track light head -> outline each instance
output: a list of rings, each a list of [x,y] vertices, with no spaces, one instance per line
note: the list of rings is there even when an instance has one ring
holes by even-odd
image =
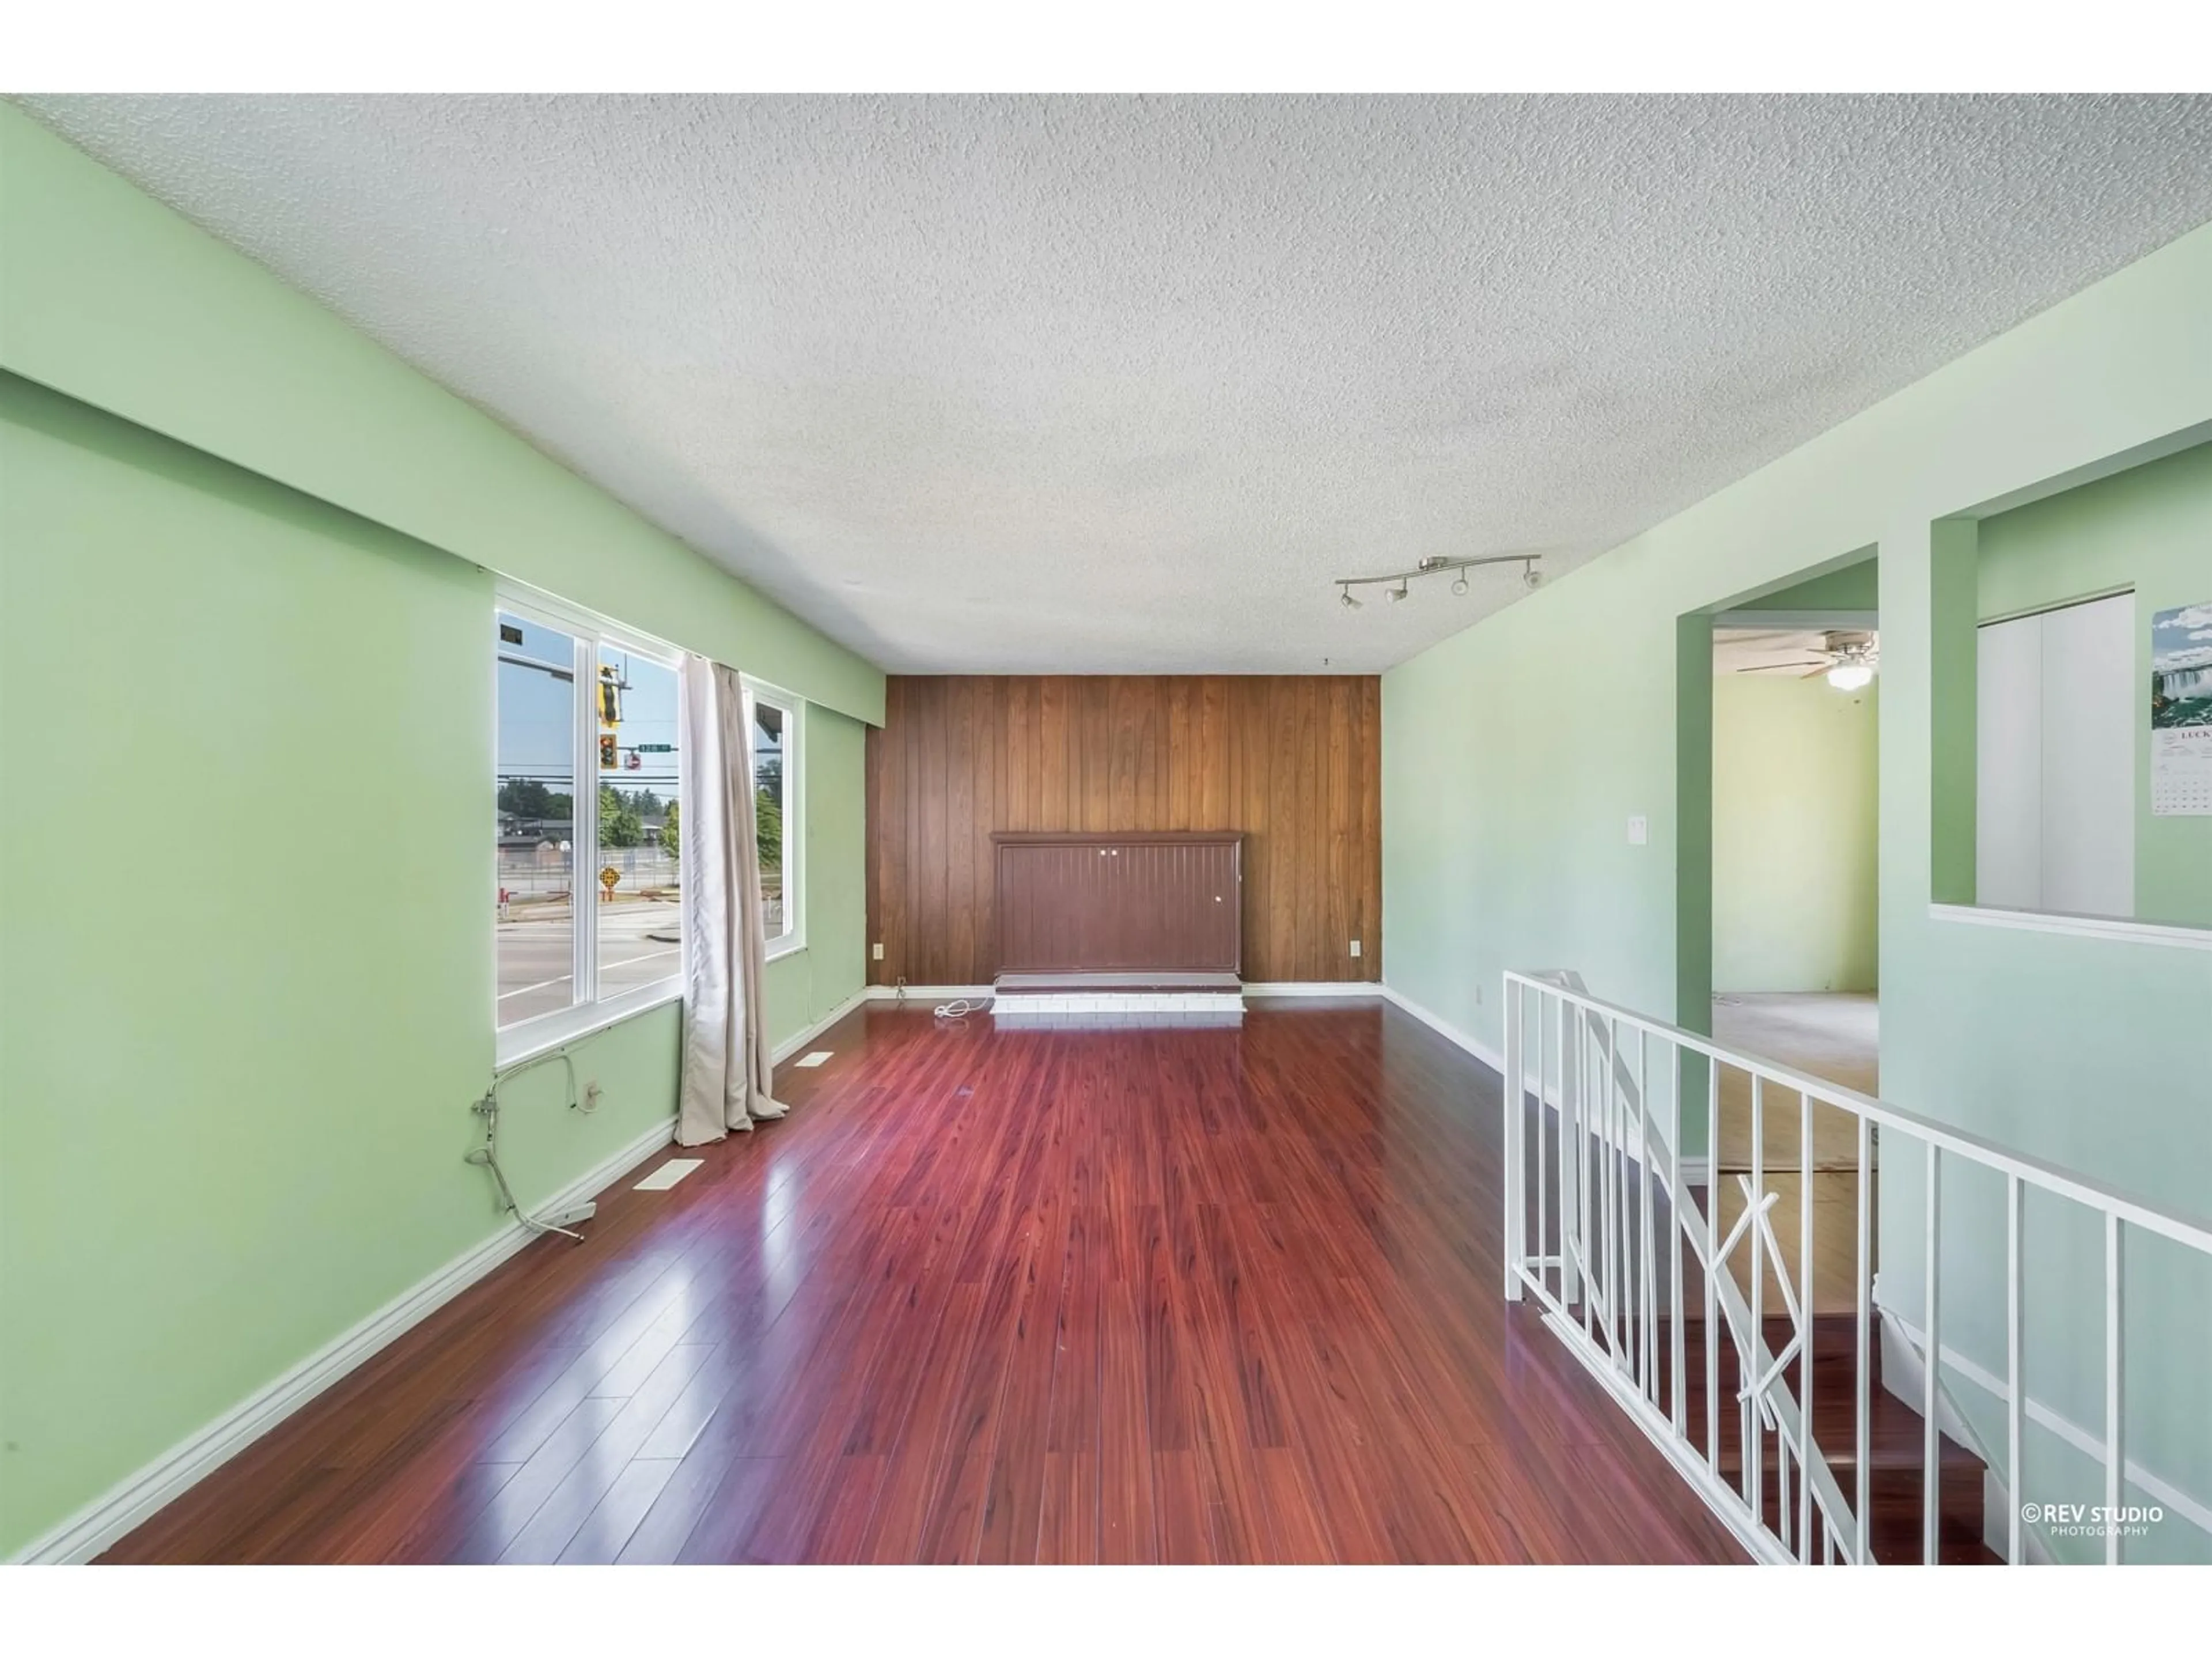
[[[1340,594],[1340,602],[1346,610],[1356,610],[1361,607],[1362,602],[1352,594],[1348,586],[1342,588]]]
[[[1465,575],[1462,573],[1456,575],[1450,587],[1450,592],[1455,596],[1464,596],[1468,591],[1468,583]]]
[[[1395,603],[1402,600],[1407,597],[1407,586],[1402,578],[1396,587],[1385,590],[1389,600]]]
[[[1533,562],[1524,566],[1522,579],[1523,586],[1533,592],[1541,585],[1542,579],[1541,573]]]

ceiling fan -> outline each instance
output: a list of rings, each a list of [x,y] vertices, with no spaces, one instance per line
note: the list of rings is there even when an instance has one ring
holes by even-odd
[[[1878,635],[1865,630],[1832,629],[1822,631],[1814,645],[1802,634],[1778,632],[1765,636],[1790,642],[1784,648],[1797,649],[1806,653],[1798,659],[1743,665],[1733,671],[1739,673],[1772,673],[1798,671],[1801,679],[1825,676],[1838,690],[1856,690],[1872,682],[1879,660]],[[1739,635],[1739,643],[1755,649],[1759,634]]]

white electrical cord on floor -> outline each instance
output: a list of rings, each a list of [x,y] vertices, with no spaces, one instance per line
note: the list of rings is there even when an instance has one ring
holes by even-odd
[[[991,1005],[989,999],[972,1000],[963,998],[956,1000],[938,1006],[933,1010],[937,1018],[956,1020],[963,1019],[970,1015],[988,1012]]]
[[[515,1074],[556,1059],[563,1062],[568,1073],[568,1104],[572,1109],[588,1109],[580,1107],[576,1091],[577,1075],[574,1061],[565,1047],[536,1056],[495,1073],[490,1088],[470,1109],[485,1121],[485,1138],[483,1146],[467,1154],[465,1161],[489,1170],[506,1210],[526,1228],[538,1234],[556,1233],[581,1243],[585,1236],[567,1228],[542,1223],[521,1212],[495,1156],[500,1086]]]

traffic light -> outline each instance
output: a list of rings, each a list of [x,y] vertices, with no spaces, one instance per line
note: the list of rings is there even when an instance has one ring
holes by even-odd
[[[601,665],[598,686],[598,702],[599,722],[599,766],[602,770],[618,770],[621,764],[617,739],[621,714],[621,683],[616,669],[611,665]]]

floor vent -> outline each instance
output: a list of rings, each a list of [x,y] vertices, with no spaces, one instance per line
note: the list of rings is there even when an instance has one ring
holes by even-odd
[[[802,1068],[817,1067],[832,1057],[833,1051],[818,1050],[810,1052],[793,1063],[795,1066]]]
[[[696,1158],[672,1158],[635,1184],[635,1190],[657,1191],[669,1189],[701,1166],[704,1160]]]

